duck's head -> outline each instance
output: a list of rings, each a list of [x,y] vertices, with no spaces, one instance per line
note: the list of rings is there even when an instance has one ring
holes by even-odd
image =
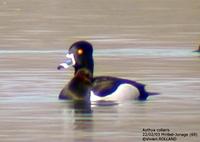
[[[79,41],[74,43],[73,43],[69,49],[66,55],[66,58],[65,62],[60,64],[57,68],[60,70],[60,69],[64,69],[68,68],[72,66],[75,68],[75,75],[77,71],[83,68],[89,69],[88,70],[93,74],[94,63],[93,60],[93,48],[91,44],[89,42],[85,41]]]

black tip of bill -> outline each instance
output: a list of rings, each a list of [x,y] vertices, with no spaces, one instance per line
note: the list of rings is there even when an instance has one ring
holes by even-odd
[[[59,65],[57,68],[57,70],[60,70],[64,68],[62,65]]]

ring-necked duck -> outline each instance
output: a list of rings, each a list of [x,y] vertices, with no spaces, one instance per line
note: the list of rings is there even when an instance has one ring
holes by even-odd
[[[198,49],[193,52],[197,52],[200,53],[200,44],[198,48]]]
[[[58,67],[59,70],[63,68],[67,68],[71,66],[75,68],[74,76],[67,86],[65,86],[60,93],[59,96],[60,99],[69,99],[78,100],[82,99],[82,100],[90,98],[91,101],[103,101],[101,100],[110,101],[121,101],[135,99],[142,100],[146,100],[149,95],[153,95],[157,93],[151,93],[146,91],[145,89],[145,85],[142,84],[135,81],[120,78],[107,76],[103,76],[93,77],[94,66],[93,55],[93,48],[91,44],[89,42],[85,41],[78,41],[71,45],[66,56],[67,57],[65,62],[60,64]]]

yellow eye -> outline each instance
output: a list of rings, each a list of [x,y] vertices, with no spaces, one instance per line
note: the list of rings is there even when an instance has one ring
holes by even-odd
[[[83,54],[83,50],[82,49],[78,49],[77,53],[79,54],[77,55],[82,55]]]

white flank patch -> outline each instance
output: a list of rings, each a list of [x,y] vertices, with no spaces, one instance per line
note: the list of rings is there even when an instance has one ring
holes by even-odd
[[[135,87],[129,84],[123,84],[121,85],[111,94],[107,96],[103,97],[96,96],[92,90],[90,94],[91,95],[90,98],[91,101],[120,101],[118,102],[124,101],[131,100],[135,99],[139,97],[139,90]]]

